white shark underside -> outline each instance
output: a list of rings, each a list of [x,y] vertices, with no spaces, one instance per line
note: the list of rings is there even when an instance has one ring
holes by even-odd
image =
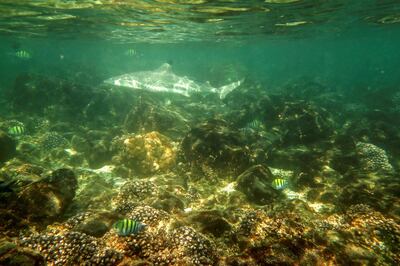
[[[226,85],[219,88],[214,88],[208,83],[200,85],[192,80],[191,80],[185,76],[181,77],[173,73],[169,64],[165,63],[160,67],[153,71],[142,71],[113,77],[104,81],[106,83],[111,85],[155,92],[166,92],[180,94],[189,97],[192,93],[207,92],[219,93],[220,99],[224,99],[229,93],[241,85],[243,79]]]

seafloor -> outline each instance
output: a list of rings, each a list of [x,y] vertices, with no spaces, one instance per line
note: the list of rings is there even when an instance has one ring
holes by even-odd
[[[400,132],[398,123],[400,115],[400,94],[395,90],[375,88],[349,88],[342,92],[305,79],[297,80],[279,88],[268,90],[254,82],[247,81],[223,101],[212,95],[196,95],[190,98],[99,86],[93,87],[80,85],[79,80],[91,77],[72,77],[69,81],[25,73],[17,78],[14,85],[6,90],[2,96],[6,101],[0,117],[0,198],[0,265],[396,265],[400,265],[399,184]],[[126,237],[118,236],[110,227],[115,221],[123,218],[131,218],[146,224],[145,231]],[[277,189],[271,184],[276,177],[287,181],[286,189]]]

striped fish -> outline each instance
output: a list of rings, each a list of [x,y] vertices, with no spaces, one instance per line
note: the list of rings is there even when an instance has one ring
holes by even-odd
[[[8,130],[8,134],[12,135],[13,136],[20,136],[24,134],[25,133],[25,129],[24,126],[18,125],[17,125],[10,127]]]
[[[28,51],[24,50],[20,50],[15,52],[15,56],[22,59],[29,59],[31,58],[31,54]]]
[[[146,225],[138,221],[130,219],[121,219],[123,220],[119,220],[113,224],[113,227],[116,231],[119,236],[126,236],[136,234],[143,230],[144,229]]]
[[[288,181],[284,179],[281,178],[277,178],[273,180],[271,185],[272,185],[273,188],[279,190],[285,189],[288,185]]]
[[[125,55],[129,56],[133,56],[137,55],[137,51],[134,49],[128,49],[125,53]]]
[[[256,119],[252,121],[247,124],[247,127],[255,130],[258,129],[262,128],[263,126],[262,122],[260,120]]]

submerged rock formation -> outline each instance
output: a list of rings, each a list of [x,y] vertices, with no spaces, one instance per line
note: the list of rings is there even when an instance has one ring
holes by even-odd
[[[11,158],[15,154],[16,150],[16,142],[9,136],[4,132],[0,130],[0,163],[5,161]]]

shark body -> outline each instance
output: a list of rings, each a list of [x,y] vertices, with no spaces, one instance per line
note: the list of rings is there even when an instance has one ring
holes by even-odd
[[[224,99],[227,95],[242,84],[243,80],[239,80],[218,88],[212,87],[208,82],[204,84],[199,84],[185,76],[179,76],[174,73],[168,63],[166,63],[153,71],[141,71],[113,77],[104,81],[105,83],[121,87],[125,87],[139,90],[143,90],[155,92],[163,92],[179,94],[184,96],[189,97],[194,93],[209,92],[219,94],[220,99]]]

